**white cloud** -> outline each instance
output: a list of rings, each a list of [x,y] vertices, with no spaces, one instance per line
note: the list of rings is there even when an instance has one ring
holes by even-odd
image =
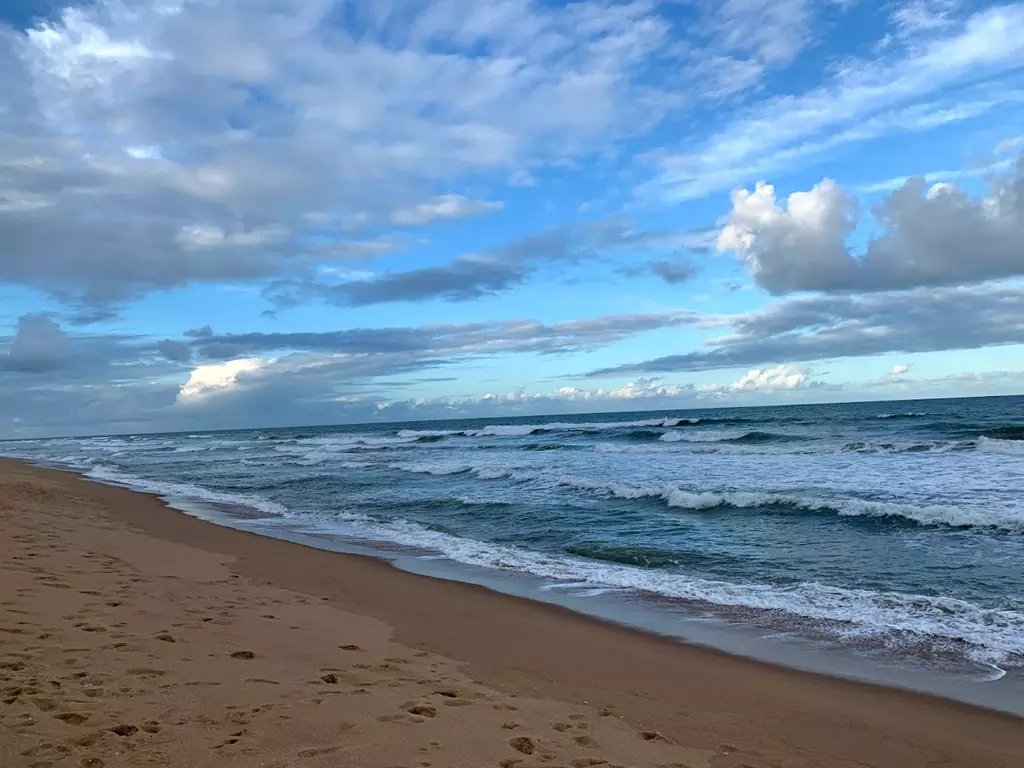
[[[1024,136],[1017,136],[1000,141],[995,147],[994,152],[996,155],[1009,153],[1014,151],[1024,145]]]
[[[983,10],[943,36],[905,47],[902,57],[886,56],[873,61],[853,61],[842,67],[830,81],[801,95],[779,95],[754,104],[693,152],[663,156],[659,176],[639,190],[673,201],[702,197],[717,190],[727,189],[781,169],[789,171],[799,162],[849,142],[862,141],[897,132],[922,131],[984,114],[1007,102],[1020,102],[1019,79],[1000,77],[1016,69],[1024,53],[1024,4],[1012,4]],[[955,101],[943,100],[942,93],[953,86],[963,86]]]
[[[790,65],[813,39],[813,21],[819,8],[807,0],[722,0],[724,1],[695,4],[697,19],[686,28],[692,38],[680,46],[680,54],[687,64],[681,75],[686,89],[705,99],[719,100],[754,87],[770,69]]]
[[[25,191],[6,189],[0,189],[0,214],[13,214],[34,211],[52,206],[54,201],[43,195]]]
[[[770,293],[782,294],[794,291],[872,291],[973,282],[1024,275],[1019,243],[1024,242],[1024,155],[1013,177],[991,179],[989,195],[973,200],[952,183],[942,182],[929,186],[923,178],[911,179],[881,202],[875,214],[882,231],[869,240],[862,253],[855,253],[847,242],[856,225],[857,208],[854,199],[829,178],[807,192],[794,192],[784,201],[777,200],[773,186],[759,181],[753,191],[738,189],[732,195],[733,206],[716,242],[719,251],[731,251],[744,261],[755,280]]]
[[[1013,170],[1015,163],[1011,158],[987,164],[954,170],[943,170],[905,176],[894,177],[880,181],[857,185],[857,191],[868,194],[880,192],[892,192],[906,185],[911,179],[920,177],[931,183],[952,181],[969,178],[987,177]],[[997,146],[996,153],[1001,151]]]
[[[229,391],[238,385],[238,378],[244,374],[256,372],[270,365],[274,361],[260,358],[242,358],[224,362],[197,366],[191,373],[187,381],[180,389],[178,396],[178,403],[188,403],[205,397],[213,393]]]
[[[459,194],[446,194],[416,205],[410,208],[395,210],[391,215],[391,221],[396,224],[403,225],[423,225],[442,220],[464,218],[489,212],[498,211],[504,207],[503,203],[497,202],[473,200]]]
[[[895,377],[901,376],[907,373],[911,370],[912,366],[909,364],[894,364],[890,372],[890,376]]]
[[[274,226],[263,227],[247,231],[226,232],[219,227],[204,225],[194,225],[185,227],[180,230],[177,238],[180,244],[187,249],[202,249],[226,247],[256,246],[281,241],[287,236],[287,232],[282,228]]]
[[[536,184],[536,180],[530,172],[523,169],[518,169],[509,176],[507,183],[509,187],[521,187],[519,188],[534,187]]]
[[[564,5],[520,0],[481,4],[472,0],[404,4],[387,12],[376,0],[352,0],[339,15],[337,3],[313,0],[284,3],[182,3],[163,6],[129,0],[100,0],[62,13],[25,31],[0,24],[0,239],[13,257],[0,262],[0,280],[38,287],[66,301],[117,301],[196,280],[241,280],[308,271],[308,262],[325,256],[303,235],[318,222],[397,222],[415,224],[494,210],[500,205],[448,195],[423,204],[423,189],[443,189],[464,175],[506,177],[520,169],[606,150],[625,137],[643,133],[681,100],[650,71],[668,43],[669,26],[652,3],[591,0]]]
[[[845,270],[848,257],[845,245],[846,238],[853,229],[854,202],[832,179],[825,179],[807,192],[794,192],[783,206],[777,203],[774,186],[759,181],[752,192],[741,188],[732,193],[733,209],[718,238],[717,247],[719,251],[733,251],[745,261],[753,277],[770,290],[776,289],[780,277],[801,279],[797,275],[808,262],[813,262],[819,272],[826,273],[824,281],[833,273]]]
[[[772,368],[762,369],[752,369],[740,379],[727,385],[723,388],[712,388],[705,391],[724,391],[733,392],[752,391],[790,390],[799,388],[806,384],[811,375],[809,369],[794,369],[787,365],[779,365]]]
[[[708,4],[715,10],[706,25],[713,38],[712,48],[717,51],[745,54],[767,63],[792,61],[809,41],[812,4],[806,0],[725,0],[721,2]]]
[[[953,24],[953,15],[961,6],[960,0],[911,0],[893,11],[891,17],[897,27],[899,36],[907,36],[933,32],[947,28]]]

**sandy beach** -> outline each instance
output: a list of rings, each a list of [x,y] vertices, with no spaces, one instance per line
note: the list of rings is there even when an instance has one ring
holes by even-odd
[[[472,586],[408,574],[375,559],[333,553],[216,526],[170,509],[155,498],[82,480],[72,474],[0,459],[0,694],[0,765],[10,768],[56,766],[423,766],[685,766],[699,768],[846,766],[1019,767],[1024,750],[1024,722],[1014,717],[921,695],[793,671],[670,641]]]

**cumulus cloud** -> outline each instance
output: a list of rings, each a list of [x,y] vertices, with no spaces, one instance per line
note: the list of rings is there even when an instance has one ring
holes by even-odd
[[[718,238],[719,251],[732,251],[745,262],[757,283],[775,295],[798,291],[875,291],[978,282],[1024,274],[1021,244],[1024,240],[1024,153],[1010,178],[992,180],[990,194],[974,200],[952,183],[929,184],[922,178],[911,179],[881,202],[874,214],[882,232],[869,240],[862,253],[855,252],[848,242],[856,223],[857,210],[853,198],[829,178],[807,192],[793,192],[784,202],[777,200],[774,187],[760,181],[752,192],[741,188],[732,194],[732,209]]]
[[[411,3],[384,14],[376,1],[303,0],[287,3],[153,3],[130,0],[103,0],[65,9],[24,29],[0,25],[0,239],[0,280],[36,287],[69,302],[108,303],[195,281],[240,280],[308,273],[308,262],[333,257],[323,242],[338,239],[349,221],[420,223],[472,213],[497,206],[451,195],[422,204],[423,190],[446,185],[463,174],[497,173],[503,179],[517,169],[598,150],[655,124],[675,100],[644,75],[668,42],[668,24],[650,3],[597,0],[561,5],[515,0],[497,5],[461,0],[439,4]]]
[[[911,370],[912,366],[908,364],[894,364],[890,372],[890,376],[895,377],[901,376],[907,373]]]
[[[391,213],[391,221],[396,224],[403,225],[423,225],[442,220],[457,219],[500,210],[505,206],[500,202],[473,200],[464,196],[455,194],[446,194],[408,208],[399,209]]]
[[[789,390],[796,389],[804,385],[810,377],[810,372],[806,370],[795,370],[786,365],[780,365],[769,369],[752,369],[739,380],[727,385],[727,390],[733,392],[751,390]]]
[[[257,358],[242,358],[224,362],[197,366],[190,374],[188,379],[178,393],[178,402],[187,402],[236,387],[239,381],[239,377],[245,374],[260,370],[274,361]]]
[[[19,319],[14,336],[9,345],[9,350],[4,354],[0,354],[0,370],[7,370],[40,373],[62,368],[68,364],[70,356],[70,349],[67,334],[48,316],[36,314],[26,314]]]

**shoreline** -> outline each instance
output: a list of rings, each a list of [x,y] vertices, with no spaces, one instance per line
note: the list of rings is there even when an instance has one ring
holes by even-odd
[[[862,655],[821,635],[794,634],[763,624],[731,621],[727,618],[669,610],[647,596],[586,595],[582,598],[569,589],[552,588],[549,581],[530,573],[512,572],[452,561],[430,549],[335,532],[329,534],[283,525],[262,524],[269,521],[240,502],[218,502],[148,490],[149,481],[139,477],[140,487],[128,481],[108,480],[73,466],[44,462],[32,465],[69,472],[87,481],[149,495],[174,511],[214,525],[332,553],[369,558],[406,573],[469,585],[492,593],[567,610],[573,614],[686,645],[796,671],[928,695],[1024,718],[1024,680],[1018,667],[999,671],[996,677],[979,677],[980,667],[969,674],[961,667],[942,668],[938,663],[915,662],[906,657],[888,657],[877,648]]]
[[[344,612],[388,626],[392,642],[451,660],[477,683],[505,695],[615,709],[616,720],[681,748],[695,750],[688,762],[719,766],[779,766],[926,765],[1015,766],[1024,749],[1024,722],[1018,717],[920,693],[785,668],[621,626],[549,604],[503,594],[481,586],[425,576],[398,569],[380,558],[334,552],[220,525],[188,515],[147,494],[89,481],[69,471],[36,467],[15,459],[0,459],[0,478],[17,477],[51,487],[51,503],[91,505],[110,521],[148,539],[226,559],[234,577],[251,589],[270,586],[319,599],[319,608]]]

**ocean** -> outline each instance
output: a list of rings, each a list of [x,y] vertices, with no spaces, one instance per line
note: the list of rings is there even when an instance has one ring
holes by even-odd
[[[1005,397],[585,415],[28,440],[0,442],[0,453],[79,470],[87,477],[161,495],[182,509],[231,525],[344,550],[377,552],[415,570],[478,582],[693,640],[796,664],[822,653],[854,660],[852,676],[889,680],[901,670],[980,683],[1024,676],[1024,397]]]

